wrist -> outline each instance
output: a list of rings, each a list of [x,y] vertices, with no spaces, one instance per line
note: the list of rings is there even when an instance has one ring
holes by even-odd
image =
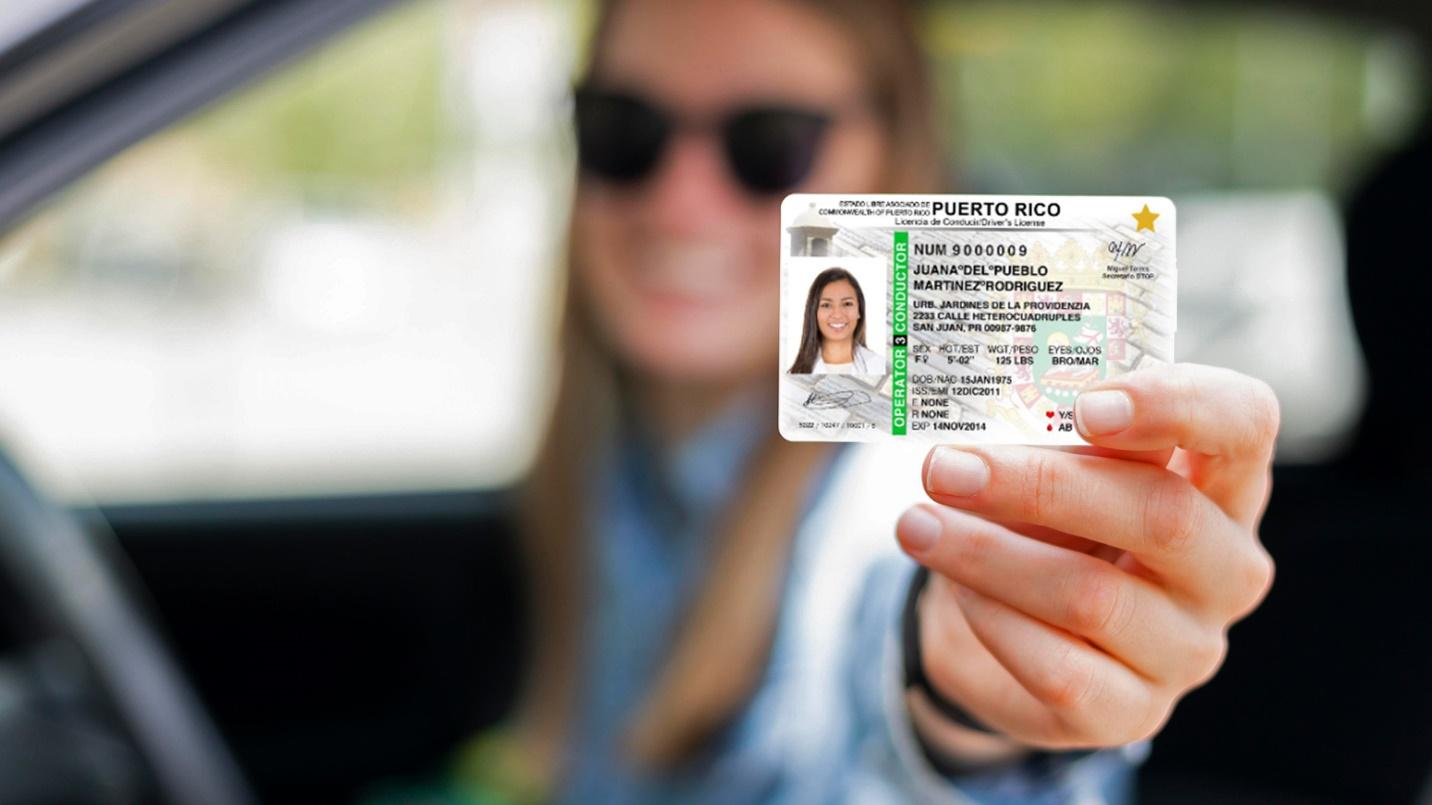
[[[925,672],[923,645],[937,629],[934,619],[922,618],[923,595],[930,579],[929,570],[921,565],[912,576],[901,616],[901,632],[906,706],[917,741],[926,757],[937,770],[947,774],[973,772],[1020,763],[1045,773],[1094,753],[1093,749],[1047,750],[1029,746],[990,727],[940,691]]]
[[[929,570],[921,565],[912,576],[901,616],[902,649],[906,707],[916,736],[927,759],[938,769],[946,773],[972,771],[1011,762],[1027,754],[1026,748],[1012,739],[999,733],[974,717],[962,706],[947,697],[935,687],[926,672],[922,647],[928,639],[924,633],[933,626],[929,619],[921,617],[923,595],[930,577]]]
[[[1007,737],[972,730],[953,723],[941,714],[922,692],[911,690],[905,696],[906,708],[914,735],[922,753],[935,769],[946,774],[969,773],[1017,763],[1030,753],[1027,747]]]
[[[934,685],[926,671],[923,646],[928,639],[926,633],[931,625],[930,621],[922,617],[924,594],[930,578],[930,570],[920,565],[912,576],[901,613],[901,634],[904,684],[906,691],[924,701],[949,724],[959,726],[965,731],[991,736],[1000,736],[998,732],[972,715],[960,704],[950,699]]]

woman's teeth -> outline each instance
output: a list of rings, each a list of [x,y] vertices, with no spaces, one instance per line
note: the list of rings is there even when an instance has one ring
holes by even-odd
[[[638,264],[635,274],[640,285],[657,293],[679,296],[707,302],[716,301],[742,293],[742,280],[741,263],[726,246],[670,246],[653,248]]]

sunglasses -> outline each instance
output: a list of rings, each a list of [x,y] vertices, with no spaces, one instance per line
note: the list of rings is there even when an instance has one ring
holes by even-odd
[[[651,176],[675,133],[682,131],[714,131],[719,137],[728,167],[740,184],[753,195],[767,195],[792,190],[809,175],[827,130],[836,117],[836,110],[821,110],[776,104],[759,104],[737,108],[713,118],[699,120],[683,118],[630,92],[586,86],[577,88],[574,99],[578,162],[582,170],[615,184],[634,185]]]

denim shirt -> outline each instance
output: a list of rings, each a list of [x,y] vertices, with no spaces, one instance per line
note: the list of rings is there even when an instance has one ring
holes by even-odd
[[[671,452],[658,450],[636,423],[628,423],[601,455],[594,472],[591,499],[594,573],[578,711],[566,756],[569,771],[558,791],[558,801],[575,803],[714,802],[802,803],[859,802],[1117,803],[1130,800],[1134,766],[1147,754],[1147,742],[1096,752],[1066,764],[1016,764],[977,773],[945,776],[933,767],[920,750],[906,712],[901,685],[898,618],[914,565],[895,548],[892,517],[868,542],[877,548],[856,550],[821,542],[838,529],[829,521],[832,489],[854,453],[844,448],[812,479],[783,582],[780,612],[767,666],[751,699],[703,753],[680,768],[655,774],[631,768],[620,756],[620,735],[654,682],[709,560],[712,527],[739,484],[748,459],[775,420],[774,399],[750,397],[737,403]],[[849,599],[844,608],[822,604]]]

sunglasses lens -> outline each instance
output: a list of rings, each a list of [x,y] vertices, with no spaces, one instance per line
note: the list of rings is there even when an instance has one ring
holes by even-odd
[[[727,124],[725,135],[726,146],[733,170],[743,183],[754,191],[768,193],[792,189],[803,181],[811,169],[821,141],[830,121],[826,116],[814,112],[786,109],[762,109],[740,113]]]
[[[618,93],[579,89],[575,97],[575,120],[579,163],[582,168],[609,180],[623,182],[639,180],[649,173],[657,161],[670,131],[670,124],[659,111],[633,97]]]

